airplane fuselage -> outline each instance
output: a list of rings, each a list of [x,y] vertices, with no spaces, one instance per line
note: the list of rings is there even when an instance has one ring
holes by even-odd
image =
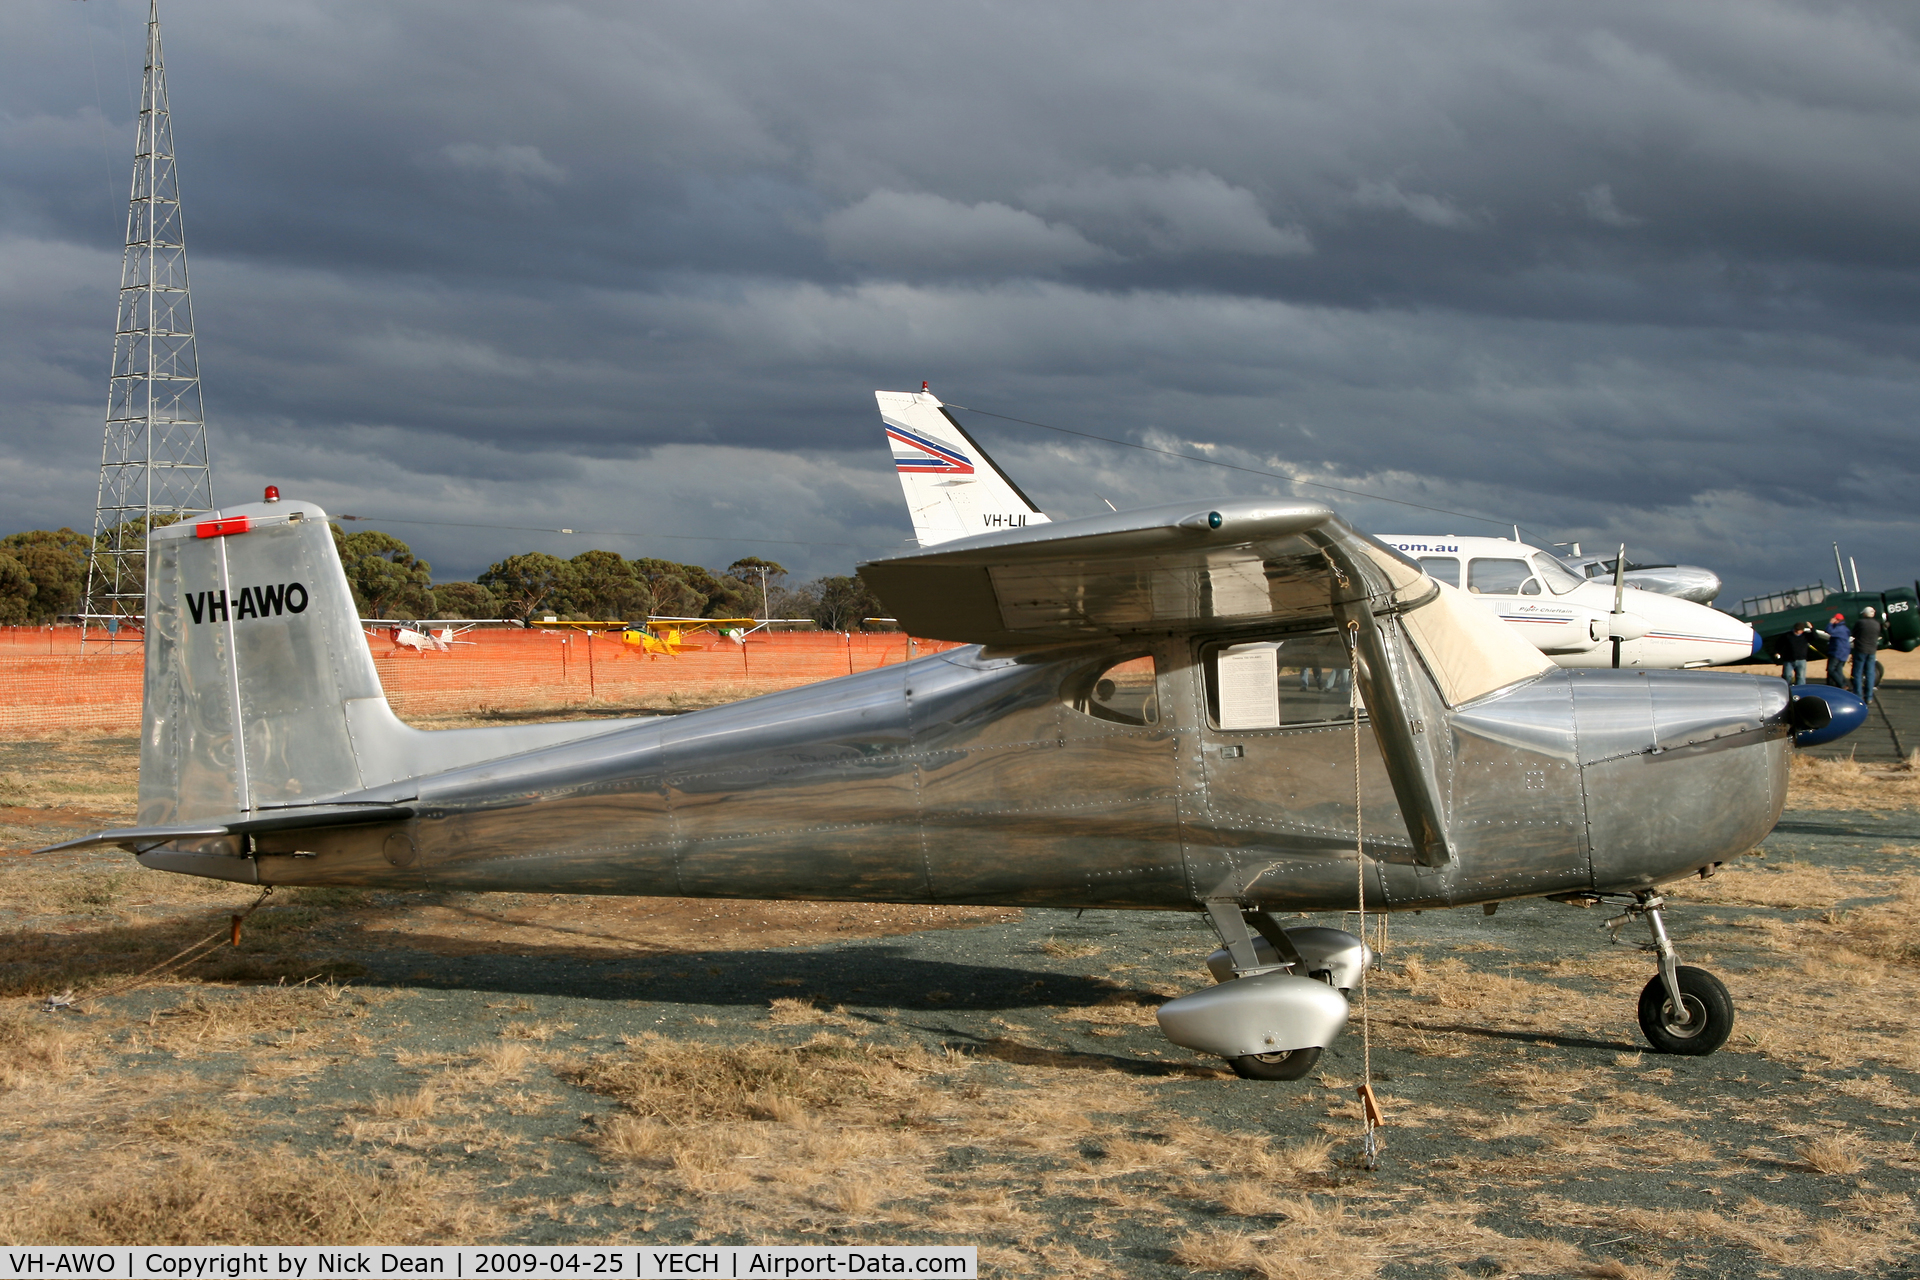
[[[629,723],[598,736],[362,793],[359,800],[407,805],[411,821],[260,834],[248,860],[208,847],[236,872],[244,861],[259,882],[623,894],[1186,909],[1223,894],[1276,910],[1338,910],[1355,904],[1354,725],[1344,717],[1258,730],[1223,730],[1208,705],[1207,672],[1191,637],[1155,642],[1129,724],[1097,718],[1072,697],[1088,673],[1140,652],[1139,646],[996,658],[972,647],[701,712]],[[1770,678],[1682,672],[1552,672],[1454,710],[1426,687],[1418,713],[1444,783],[1452,861],[1419,865],[1372,731],[1362,716],[1358,758],[1369,901],[1387,909],[1433,907],[1551,893],[1647,887],[1739,855],[1765,835],[1781,811],[1787,774],[1786,686]],[[149,865],[207,873],[191,853],[144,853]]]

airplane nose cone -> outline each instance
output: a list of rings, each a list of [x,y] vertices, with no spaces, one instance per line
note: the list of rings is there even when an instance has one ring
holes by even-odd
[[[1681,598],[1709,606],[1719,595],[1723,585],[1718,575],[1708,570],[1695,567],[1688,570],[1682,577],[1681,590],[1677,593]]]
[[[1796,730],[1794,738],[1796,746],[1809,747],[1836,740],[1861,726],[1867,717],[1868,705],[1849,691],[1825,685],[1793,685],[1788,717]]]

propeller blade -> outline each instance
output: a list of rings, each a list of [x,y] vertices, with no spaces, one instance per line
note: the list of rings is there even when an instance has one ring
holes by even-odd
[[[1624,544],[1620,544],[1616,557],[1614,581],[1615,591],[1613,612],[1615,625],[1613,629],[1612,650],[1612,665],[1614,669],[1620,668],[1623,642],[1618,624],[1619,617],[1623,612],[1624,574],[1625,568]]]

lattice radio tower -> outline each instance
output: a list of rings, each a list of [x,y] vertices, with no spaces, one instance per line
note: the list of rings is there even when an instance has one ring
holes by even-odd
[[[150,0],[147,48],[91,558],[82,617],[82,644],[90,627],[108,628],[143,617],[148,533],[155,525],[212,509],[210,466],[197,364],[184,237],[156,0]]]

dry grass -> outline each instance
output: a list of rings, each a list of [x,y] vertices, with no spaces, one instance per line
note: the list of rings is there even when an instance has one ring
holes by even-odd
[[[330,983],[195,992],[178,1004],[159,1010],[143,1024],[147,1046],[187,1056],[257,1041],[260,1037],[297,1035],[325,1022],[359,1019],[376,1002],[391,998],[390,993],[375,993]]]
[[[78,1185],[46,1177],[15,1187],[0,1202],[0,1239],[9,1244],[215,1244],[288,1245],[365,1241],[417,1243],[481,1238],[498,1227],[496,1218],[466,1194],[465,1183],[415,1170],[368,1171],[338,1159],[299,1156],[287,1151],[252,1153],[223,1151],[152,1162],[114,1161]]]
[[[131,814],[137,802],[137,769],[132,758],[137,752],[137,744],[130,752],[122,740],[76,739],[66,742],[57,757],[25,773],[9,772],[0,775],[0,806],[43,809],[82,808],[90,813]]]
[[[942,1173],[943,1155],[955,1148],[993,1152],[992,1161],[1049,1160],[1072,1185],[1142,1181],[1160,1188],[1160,1195],[1216,1195],[1213,1189],[1177,1190],[1218,1151],[1236,1150],[1244,1137],[1261,1167],[1307,1169],[1323,1166],[1330,1148],[1316,1139],[1296,1147],[1270,1147],[1264,1138],[1226,1135],[1178,1121],[1154,1133],[1117,1132],[1114,1115],[1142,1107],[1145,1094],[1108,1067],[1092,1073],[1040,1067],[997,1067],[1002,1084],[974,1084],[975,1059],[908,1046],[878,1045],[824,1032],[799,1045],[760,1043],[717,1045],[640,1037],[625,1051],[564,1069],[569,1079],[618,1099],[624,1113],[597,1127],[593,1143],[606,1158],[631,1167],[636,1184],[659,1194],[692,1196],[706,1218],[736,1235],[791,1228],[795,1222],[896,1223],[973,1242],[1021,1240],[1045,1220],[993,1178],[985,1186],[974,1173]],[[1235,1158],[1236,1176],[1245,1177],[1246,1163]]]
[[[433,1116],[439,1108],[440,1099],[437,1090],[429,1085],[409,1093],[394,1095],[375,1094],[371,1109],[373,1114],[382,1118],[401,1120],[418,1120]]]
[[[844,1005],[835,1007],[831,1012],[819,1009],[811,1000],[791,997],[773,999],[769,1007],[768,1024],[778,1026],[828,1025],[846,1028],[862,1028],[863,1024],[848,1013]]]
[[[0,1012],[0,1092],[12,1092],[39,1081],[59,1079],[83,1070],[92,1058],[93,1036],[57,1019],[16,1008]]]
[[[1859,896],[1871,888],[1861,877],[1841,877],[1829,868],[1793,861],[1778,862],[1745,860],[1731,864],[1706,882],[1690,881],[1676,887],[1671,896],[1692,903],[1773,907],[1787,909],[1832,907],[1844,898]]]
[[[1909,966],[1920,965],[1920,885],[1903,885],[1892,901],[1851,909],[1819,924],[1840,940],[1846,949],[1858,954]]]
[[[1749,1198],[1725,1213],[1718,1210],[1587,1204],[1549,1195],[1536,1195],[1531,1204],[1542,1219],[1609,1232],[1632,1232],[1650,1242],[1707,1242],[1750,1250],[1766,1262],[1811,1270],[1855,1270],[1908,1258],[1914,1245],[1912,1208],[1902,1200],[1892,1205],[1854,1199],[1835,1206],[1842,1211],[1836,1219],[1814,1219],[1800,1209]]]
[[[874,1119],[902,1120],[925,1103],[924,1079],[962,1064],[917,1049],[862,1044],[824,1032],[802,1045],[791,1047],[762,1043],[719,1045],[644,1037],[632,1042],[629,1054],[596,1059],[564,1073],[578,1084],[616,1098],[631,1114],[679,1124],[711,1120],[782,1120],[810,1111],[862,1114]]]
[[[1092,1005],[1078,1006],[1064,1010],[1060,1013],[1061,1020],[1108,1028],[1157,1026],[1157,1010],[1162,1000],[1158,998],[1145,999],[1129,993],[1111,995]]]
[[[556,1034],[573,1029],[576,1024],[541,1021],[530,1022],[516,1020],[504,1024],[499,1031],[500,1036],[510,1041],[543,1042],[551,1041]]]
[[[1372,979],[1373,988],[1381,993],[1403,992],[1419,1005],[1470,1015],[1466,1021],[1542,1031],[1556,1030],[1563,1025],[1564,989],[1518,976],[1511,967],[1505,973],[1475,968],[1455,956],[1430,961],[1416,953],[1408,955],[1397,973],[1389,968]]]
[[[1823,758],[1796,752],[1791,757],[1788,806],[1795,809],[1855,809],[1870,810],[1911,808],[1920,803],[1920,775],[1911,762],[1889,765],[1866,765],[1849,758]]]
[[[1656,1054],[1571,1055],[1524,1043],[1613,999],[1623,1026],[1650,962],[1632,947],[1601,948],[1551,968],[1505,962],[1484,943],[1428,959],[1403,943],[1374,987],[1375,1045],[1414,1053],[1391,1070],[1468,1079],[1472,1109],[1396,1103],[1383,1172],[1358,1173],[1351,1078],[1327,1087],[1191,1083],[1216,1071],[1169,1054],[1074,1050],[1082,1034],[1121,1036],[1154,1023],[1156,961],[1092,1005],[1008,1009],[969,1057],[892,1043],[885,1017],[858,1018],[777,966],[759,1042],[745,1018],[704,1016],[747,1041],[701,1044],[645,1035],[608,1054],[561,1034],[565,1004],[507,995],[479,1019],[477,1044],[423,1039],[441,1004],[369,1018],[371,997],[349,986],[178,988],[149,1021],[116,1020],[108,1001],[84,1017],[0,1013],[0,1130],[10,1137],[0,1230],[8,1239],[304,1242],[522,1238],[548,1221],[634,1235],[671,1219],[708,1238],[786,1240],[935,1238],[982,1245],[982,1260],[1006,1272],[1127,1273],[1143,1247],[1252,1277],[1394,1273],[1582,1275],[1647,1280],[1709,1248],[1729,1275],[1773,1266],[1867,1271],[1914,1248],[1910,1202],[1857,1179],[1904,1169],[1906,1129],[1834,1135],[1798,1109],[1834,1102],[1902,1121],[1917,1096],[1894,1082],[1893,1065],[1920,1067],[1920,1038],[1907,1013],[1920,999],[1920,893],[1847,910],[1839,902],[1894,893],[1865,874],[1758,861],[1740,864],[1689,898],[1756,906],[1818,900],[1826,916],[1779,920],[1755,911],[1739,939],[1777,953],[1758,974],[1727,971],[1742,1012],[1733,1051],[1763,1052],[1800,1067],[1872,1059],[1889,1065],[1783,1091],[1728,1089],[1724,1105],[1756,1130],[1715,1144],[1696,1136],[1673,1073]],[[969,923],[902,907],[895,916],[749,903],[277,894],[248,935],[291,971],[300,934],[315,922],[362,929],[353,945],[488,950],[632,949],[662,958],[627,971],[636,982],[677,976],[681,933],[705,950]],[[0,859],[0,920],[15,928],[26,971],[106,983],[252,899],[249,890],[127,868]],[[1616,1169],[1668,1169],[1689,1191],[1641,1206],[1584,1205],[1585,1218],[1536,1208],[1537,1220],[1635,1242],[1584,1249],[1559,1240],[1502,1235],[1475,1218],[1496,1204],[1509,1223],[1522,1197]],[[1227,1133],[1192,1118],[1202,1088],[1269,1094],[1272,1114]],[[282,1113],[255,1100],[293,1094],[301,1134],[346,1155],[296,1155],[257,1136]],[[1738,1186],[1733,1168],[1796,1188],[1799,1210],[1700,1192]],[[339,1092],[338,1065],[369,1055],[393,1059],[379,1094]],[[596,1187],[569,1202],[542,1183],[573,1161]],[[555,1076],[618,1101],[585,1117]],[[1096,954],[1092,945],[1052,938],[1040,951],[1062,961]]]
[[[1859,1157],[1853,1144],[1834,1134],[1806,1142],[1798,1150],[1798,1154],[1808,1167],[1822,1174],[1830,1176],[1847,1176],[1859,1173],[1866,1168],[1866,1162]]]
[[[493,1084],[522,1078],[533,1064],[534,1054],[525,1044],[508,1043],[484,1047],[475,1054],[476,1062],[472,1070],[473,1077],[480,1083]]]
[[[1265,1280],[1368,1280],[1390,1263],[1465,1264],[1491,1258],[1498,1274],[1618,1274],[1601,1270],[1609,1263],[1588,1259],[1580,1248],[1551,1238],[1510,1237],[1477,1223],[1473,1205],[1428,1199],[1412,1203],[1363,1208],[1327,1197],[1297,1196],[1275,1198],[1268,1213],[1282,1221],[1257,1235],[1242,1229],[1210,1228],[1180,1237],[1174,1259],[1196,1269],[1253,1275]]]

